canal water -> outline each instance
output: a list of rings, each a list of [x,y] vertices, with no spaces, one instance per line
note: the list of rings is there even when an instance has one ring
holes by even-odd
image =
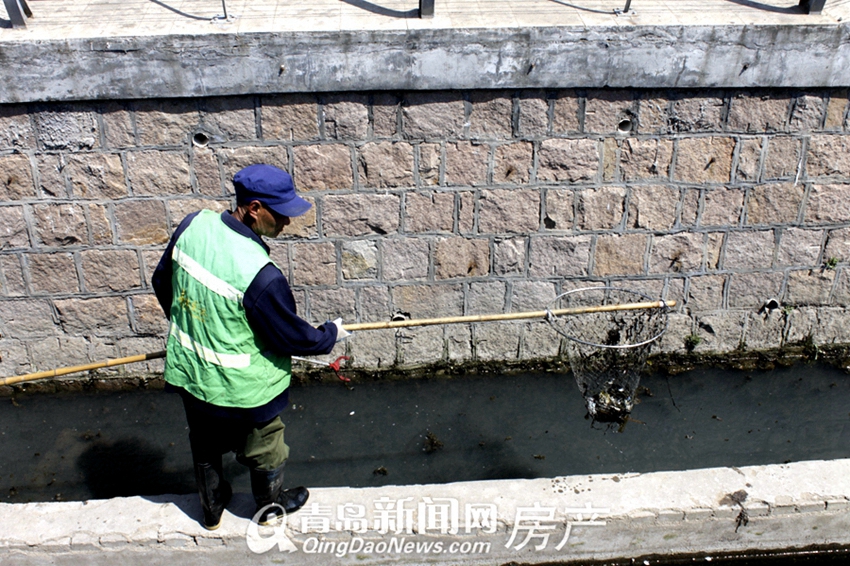
[[[850,376],[831,366],[801,364],[768,372],[698,369],[674,376],[653,375],[642,378],[640,400],[622,431],[586,419],[584,403],[571,376],[551,373],[358,383],[350,390],[338,383],[292,387],[290,406],[283,414],[291,454],[286,471],[287,485],[326,486],[370,486],[605,473],[645,472],[726,466],[740,466],[850,457]],[[0,400],[0,502],[75,500],[121,496],[195,492],[183,407],[177,394],[141,390],[129,392],[16,396]],[[225,471],[237,491],[250,493],[247,471],[227,456]]]

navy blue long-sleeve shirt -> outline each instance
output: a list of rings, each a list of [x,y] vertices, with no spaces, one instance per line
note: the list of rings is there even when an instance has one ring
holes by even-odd
[[[334,324],[327,322],[316,328],[298,316],[295,301],[287,280],[278,268],[271,262],[260,270],[244,293],[243,302],[248,322],[252,330],[269,350],[279,355],[312,355],[329,353],[335,344],[337,332]],[[181,388],[170,388],[179,390],[184,399],[203,412],[217,416],[255,422],[264,422],[276,416],[288,404],[288,389],[270,402],[262,406],[250,409],[219,407],[199,400]],[[169,318],[173,297],[172,276],[173,272],[172,251],[177,240],[198,213],[193,213],[186,217],[174,232],[164,253],[152,276],[152,285],[157,298],[165,313]],[[261,245],[268,253],[269,249],[265,242],[247,226],[233,217],[229,212],[223,212],[220,218],[229,228]]]

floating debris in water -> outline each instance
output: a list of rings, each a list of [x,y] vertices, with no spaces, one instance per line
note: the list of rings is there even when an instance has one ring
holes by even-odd
[[[101,438],[101,433],[99,430],[97,433],[93,433],[89,430],[88,430],[82,434],[81,438],[86,441],[90,441],[96,438]]]
[[[649,388],[645,386],[638,386],[636,393],[638,395],[643,395],[647,397],[654,397],[654,395],[650,388]]]
[[[424,445],[423,451],[427,453],[432,453],[442,448],[444,445],[437,437],[435,434],[429,431],[426,435]]]
[[[386,467],[382,466],[381,466],[372,471],[373,475],[379,475],[384,476],[388,475],[388,471]]]

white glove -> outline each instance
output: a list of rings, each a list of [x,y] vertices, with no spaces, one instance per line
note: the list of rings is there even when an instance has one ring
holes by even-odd
[[[338,342],[350,336],[351,332],[346,331],[343,327],[342,321],[341,317],[336,319],[331,322],[336,326],[337,330],[337,336],[336,341]]]

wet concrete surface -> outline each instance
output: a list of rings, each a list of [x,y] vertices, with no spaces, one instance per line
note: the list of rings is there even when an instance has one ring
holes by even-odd
[[[607,473],[647,472],[850,457],[850,376],[830,366],[800,364],[768,372],[699,369],[675,376],[651,375],[641,379],[646,390],[623,431],[586,420],[583,402],[571,375],[533,374],[387,382],[359,383],[350,391],[339,383],[293,387],[290,407],[282,414],[291,451],[286,473],[286,485],[329,486],[370,486]],[[194,482],[183,407],[177,394],[142,390],[133,392],[18,396],[0,404],[0,500],[8,502],[68,500],[194,492]],[[238,492],[250,492],[247,471],[231,457],[225,457],[226,473]]]

